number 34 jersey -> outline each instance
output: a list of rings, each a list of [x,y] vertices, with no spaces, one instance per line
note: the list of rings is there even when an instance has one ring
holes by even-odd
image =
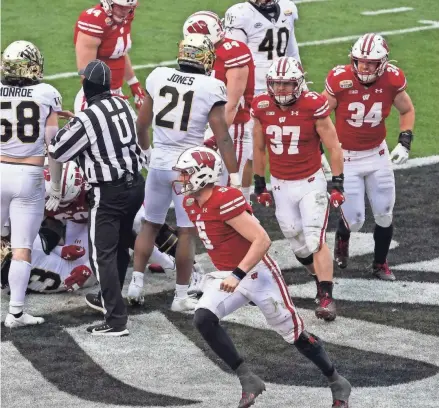
[[[273,61],[283,56],[292,56],[300,61],[298,49],[294,31],[294,23],[298,18],[298,13],[296,5],[291,0],[279,0],[277,10],[273,15],[264,15],[259,11],[249,2],[240,3],[233,6],[228,9],[225,15],[226,36],[232,39],[241,40],[247,44],[252,53],[255,65],[255,90],[266,90],[266,74]]]
[[[404,73],[397,67],[388,63],[385,71],[373,84],[366,86],[360,83],[352,70],[352,65],[338,66],[331,70],[327,76],[325,88],[327,92],[337,100],[337,106],[335,110],[336,126],[338,137],[344,150],[360,151],[373,149],[381,144],[386,136],[385,120],[389,115],[396,95],[406,89],[407,83]]]
[[[153,100],[153,140],[154,146],[149,167],[162,170],[171,170],[181,153],[191,147],[203,145],[205,131],[208,121],[208,117],[211,110],[215,105],[221,105],[227,103],[226,90],[223,82],[215,78],[203,74],[187,73],[168,67],[157,67],[146,79],[146,91]]]
[[[285,180],[299,180],[307,178],[319,170],[321,166],[321,155],[319,146],[320,138],[316,130],[316,120],[330,116],[329,105],[327,98],[315,92],[305,91],[286,111],[282,110],[266,92],[256,96],[252,104],[252,116],[260,122],[268,151],[271,174],[278,179]]]
[[[0,84],[1,110],[1,154],[12,157],[18,158],[34,156],[45,156],[45,151],[44,145],[46,121],[52,110],[57,112],[62,110],[62,102],[60,93],[52,86],[44,83],[23,87],[12,86]]]

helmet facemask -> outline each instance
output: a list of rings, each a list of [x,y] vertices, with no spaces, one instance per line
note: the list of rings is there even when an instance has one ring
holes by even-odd
[[[274,98],[277,104],[282,105],[290,105],[297,101],[301,94],[302,93],[305,81],[303,77],[298,79],[279,79],[267,78],[267,89],[270,96]]]
[[[354,72],[360,82],[364,84],[367,84],[375,82],[377,78],[383,74],[388,61],[387,57],[380,60],[375,60],[359,58],[355,58],[351,56],[351,61]],[[359,67],[359,63],[371,63],[375,64],[375,70],[366,70],[360,71]]]
[[[111,17],[116,24],[121,24],[127,19],[129,15],[133,13],[135,8],[137,5],[137,0],[101,0],[101,4],[103,8],[107,15]]]

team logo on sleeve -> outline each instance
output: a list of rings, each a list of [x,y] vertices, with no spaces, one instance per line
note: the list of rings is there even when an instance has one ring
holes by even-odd
[[[343,80],[339,82],[339,84],[340,88],[345,89],[353,87],[353,81],[351,80]]]
[[[286,10],[284,13],[285,16],[289,16],[292,15],[293,11],[292,13],[292,10]]]
[[[265,100],[258,102],[257,108],[263,109],[268,107],[269,105],[269,101]]]
[[[262,23],[259,22],[254,25],[255,28],[258,28],[262,27]]]

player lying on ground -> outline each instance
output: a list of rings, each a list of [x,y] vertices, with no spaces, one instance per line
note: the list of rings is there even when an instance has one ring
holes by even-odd
[[[267,252],[271,244],[269,237],[256,218],[252,216],[252,210],[239,189],[215,186],[221,172],[222,163],[219,154],[205,147],[194,147],[185,151],[178,160],[175,169],[180,175],[174,186],[185,196],[184,207],[191,220],[197,228],[199,237],[203,242],[212,261],[218,271],[207,275],[203,295],[197,305],[193,322],[205,340],[216,354],[237,374],[242,386],[242,397],[237,407],[246,408],[253,404],[256,397],[265,390],[265,383],[252,372],[237,351],[231,339],[219,323],[220,319],[252,301],[258,306],[270,326],[318,367],[327,378],[332,392],[333,407],[348,407],[348,401],[351,389],[350,383],[343,377],[339,375],[318,337],[306,331],[302,320],[289,295],[287,287],[277,264]]]

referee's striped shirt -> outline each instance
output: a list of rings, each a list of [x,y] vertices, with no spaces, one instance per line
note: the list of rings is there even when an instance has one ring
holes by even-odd
[[[117,96],[112,96],[106,99],[99,100],[80,113],[59,131],[52,141],[49,152],[57,161],[64,162],[77,158],[84,173],[89,183],[97,183],[114,181],[120,179],[126,172],[137,174],[141,170],[146,159],[138,143],[136,128],[136,115],[127,101]]]

